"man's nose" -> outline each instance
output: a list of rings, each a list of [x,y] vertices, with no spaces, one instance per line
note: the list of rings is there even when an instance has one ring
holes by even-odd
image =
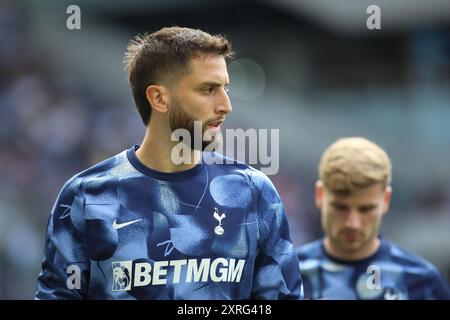
[[[227,93],[224,89],[218,102],[217,103],[216,112],[218,113],[227,114],[231,112],[232,110],[232,106]]]
[[[345,227],[356,229],[360,228],[361,226],[361,222],[359,214],[356,210],[350,210],[345,220]]]

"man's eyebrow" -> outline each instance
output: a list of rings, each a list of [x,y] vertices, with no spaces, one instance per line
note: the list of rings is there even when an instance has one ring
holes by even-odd
[[[374,208],[378,206],[378,204],[369,204],[365,205],[360,205],[359,208],[365,209],[369,209]]]
[[[335,201],[331,201],[331,204],[334,206],[343,206],[347,207],[349,205],[345,204],[341,203],[342,202]]]
[[[211,86],[218,87],[223,86],[221,85],[227,86],[230,84],[228,83],[223,84],[219,82],[209,81],[205,81],[207,82],[203,82],[197,85],[198,88],[202,87]]]

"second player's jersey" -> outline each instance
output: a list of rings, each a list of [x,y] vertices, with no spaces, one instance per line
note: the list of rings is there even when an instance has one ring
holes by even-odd
[[[328,255],[323,246],[323,238],[300,247],[297,251],[300,264],[304,288],[305,299],[331,299],[335,300],[374,299],[384,299],[388,300],[399,299],[417,300],[428,299],[450,299],[450,291],[447,283],[432,264],[403,249],[389,241],[382,239],[379,249],[371,257],[358,261],[345,261],[334,258]]]
[[[302,290],[297,258],[290,239],[284,208],[272,183],[264,174],[244,164],[208,164],[204,161],[187,171],[168,174],[151,170],[139,161],[134,151],[139,147],[135,146],[75,176],[65,184],[53,208],[48,225],[44,259],[38,281],[37,299],[267,299],[300,298]],[[222,156],[211,152],[204,160]]]

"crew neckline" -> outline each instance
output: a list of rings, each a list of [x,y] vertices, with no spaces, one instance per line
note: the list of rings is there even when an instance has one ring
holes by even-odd
[[[142,163],[137,157],[136,152],[139,149],[140,145],[134,145],[129,149],[127,151],[127,157],[131,165],[137,170],[141,173],[152,178],[160,180],[169,181],[178,181],[186,179],[196,175],[198,173],[203,169],[204,165],[201,161],[192,168],[182,171],[170,173],[161,172],[150,168]]]
[[[376,251],[371,255],[365,258],[357,260],[348,260],[339,258],[332,256],[327,252],[325,247],[324,244],[324,238],[322,238],[321,243],[321,249],[324,255],[330,260],[340,264],[348,265],[352,265],[363,264],[375,259],[383,254],[387,249],[388,251],[388,246],[387,242],[382,239],[380,235],[379,237],[380,241],[380,244]]]

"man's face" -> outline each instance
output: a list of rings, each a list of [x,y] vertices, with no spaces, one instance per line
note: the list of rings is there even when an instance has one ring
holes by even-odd
[[[225,119],[225,115],[232,111],[231,103],[228,97],[227,90],[229,80],[226,63],[223,57],[219,55],[204,55],[191,59],[190,64],[191,72],[181,78],[173,96],[170,108],[170,126],[172,131],[181,128],[188,130],[191,135],[191,140],[194,141],[194,121],[202,121],[202,141],[205,131],[208,131],[207,135],[208,139],[203,142],[203,149],[212,139],[210,138],[219,132],[221,124]]]
[[[391,193],[390,187],[383,188],[381,184],[377,184],[362,190],[354,195],[348,195],[336,194],[329,191],[319,181],[316,187],[316,205],[321,209],[322,219],[322,227],[324,231],[332,254],[343,259],[359,259],[372,253],[377,240],[382,216],[388,211]]]

